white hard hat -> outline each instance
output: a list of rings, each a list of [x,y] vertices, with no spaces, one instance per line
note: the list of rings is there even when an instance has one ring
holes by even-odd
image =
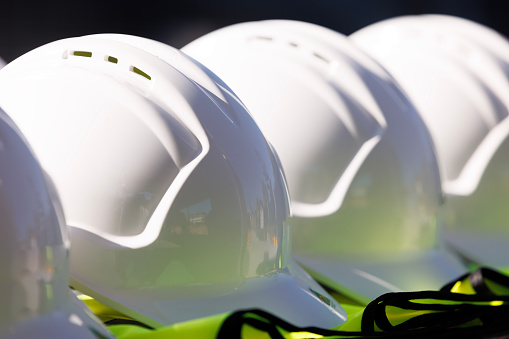
[[[386,67],[405,89],[418,108],[432,135],[443,170],[443,188],[446,195],[445,225],[447,241],[473,262],[501,267],[509,267],[509,250],[506,245],[509,235],[509,218],[504,203],[509,197],[509,53],[509,43],[497,33],[478,24],[462,19],[443,16],[398,17],[372,25],[353,34],[351,38]]]
[[[40,166],[22,135],[9,117],[0,108],[0,211],[1,215],[0,260],[2,303],[0,307],[0,338],[106,338],[113,337],[74,295],[69,288],[69,266],[68,259],[69,243],[65,227],[65,222],[58,198],[50,180],[42,171]]]
[[[72,285],[101,302],[153,327],[243,308],[260,307],[294,323],[331,328],[345,321],[345,313],[308,274],[292,262],[288,244],[290,233],[288,224],[289,208],[285,181],[274,154],[258,128],[236,96],[212,73],[176,49],[151,40],[123,36],[101,35],[61,40],[36,49],[13,61],[0,72],[0,103],[6,107],[34,147],[47,171],[53,176],[61,195],[72,242],[71,261]]]
[[[322,282],[360,301],[367,302],[386,292],[435,289],[467,270],[458,259],[441,247],[437,214],[442,203],[439,174],[431,142],[423,124],[413,107],[393,83],[384,70],[358,49],[343,35],[313,24],[289,21],[262,21],[235,25],[210,33],[185,46],[183,50],[218,74],[242,99],[279,155],[287,178],[294,217],[292,221],[293,255]]]
[[[449,15],[427,14],[429,15],[424,15],[409,17],[410,18],[421,20],[429,27],[430,25],[449,34],[453,34],[458,37],[461,37],[475,43],[487,51],[493,56],[501,60],[506,63],[509,62],[509,49],[508,38],[491,28],[467,19]],[[404,17],[399,18],[404,20]]]

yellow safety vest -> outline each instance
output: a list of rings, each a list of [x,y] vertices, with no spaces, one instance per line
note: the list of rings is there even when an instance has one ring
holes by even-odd
[[[385,294],[374,300],[365,307],[353,305],[344,305],[348,315],[347,323],[333,329],[324,329],[313,327],[302,328],[286,322],[276,316],[261,310],[242,310],[179,323],[154,330],[130,324],[109,326],[113,333],[120,339],[170,339],[175,338],[232,339],[237,338],[256,339],[269,338],[276,339],[329,338],[404,338],[408,337],[417,338],[475,337],[509,335],[509,277],[488,268],[480,268],[473,273],[469,273],[446,285],[440,291],[398,292]],[[82,297],[86,304],[102,319],[107,323],[114,319],[122,319],[129,322],[133,320],[87,297]]]

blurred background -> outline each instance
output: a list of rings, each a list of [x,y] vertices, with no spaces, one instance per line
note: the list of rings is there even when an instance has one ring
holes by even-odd
[[[435,13],[454,15],[470,19],[493,28],[509,37],[508,1],[500,0],[256,0],[252,1],[234,0],[204,0],[162,1],[158,0],[70,1],[57,0],[53,2],[13,0],[0,0],[0,56],[7,61],[11,61],[22,54],[43,44],[62,38],[98,33],[122,33],[142,36],[164,42],[178,48],[209,31],[238,22],[268,19],[294,19],[322,25],[345,34],[349,34],[365,26],[383,19],[401,15]]]

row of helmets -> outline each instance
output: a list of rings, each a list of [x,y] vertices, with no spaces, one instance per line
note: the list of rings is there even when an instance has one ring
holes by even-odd
[[[362,304],[386,292],[437,289],[468,271],[460,255],[477,263],[503,268],[508,266],[503,245],[506,238],[504,202],[509,188],[509,171],[505,157],[508,77],[507,42],[494,31],[463,19],[440,16],[396,18],[372,25],[349,37],[313,24],[280,20],[236,24],[203,36],[180,50],[149,39],[117,34],[102,34],[61,40],[42,46],[14,60],[0,71],[0,106],[7,114],[0,115],[0,158],[0,169],[4,239],[4,271],[12,273],[1,292],[10,298],[0,322],[0,333],[17,335],[20,326],[40,334],[39,322],[54,318],[66,325],[50,327],[53,331],[79,328],[84,338],[109,335],[67,289],[68,252],[72,287],[142,323],[156,327],[243,308],[262,308],[300,326],[334,327],[344,322],[347,314],[314,279]],[[23,138],[27,139],[42,166],[43,172]]]

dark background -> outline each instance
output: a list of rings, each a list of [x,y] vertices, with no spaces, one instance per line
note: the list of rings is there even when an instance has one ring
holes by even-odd
[[[92,0],[75,2],[58,0],[53,2],[13,0],[0,0],[0,56],[9,61],[26,52],[43,44],[62,38],[97,33],[120,33],[136,35],[150,38],[167,43],[178,48],[207,32],[237,22],[267,19],[292,19],[310,22],[330,28],[345,34],[349,34],[365,26],[383,19],[400,15],[434,13],[450,14],[470,19],[494,28],[509,37],[509,17],[508,13],[509,1],[499,0],[302,0],[194,0],[170,1],[142,0],[106,1]]]

